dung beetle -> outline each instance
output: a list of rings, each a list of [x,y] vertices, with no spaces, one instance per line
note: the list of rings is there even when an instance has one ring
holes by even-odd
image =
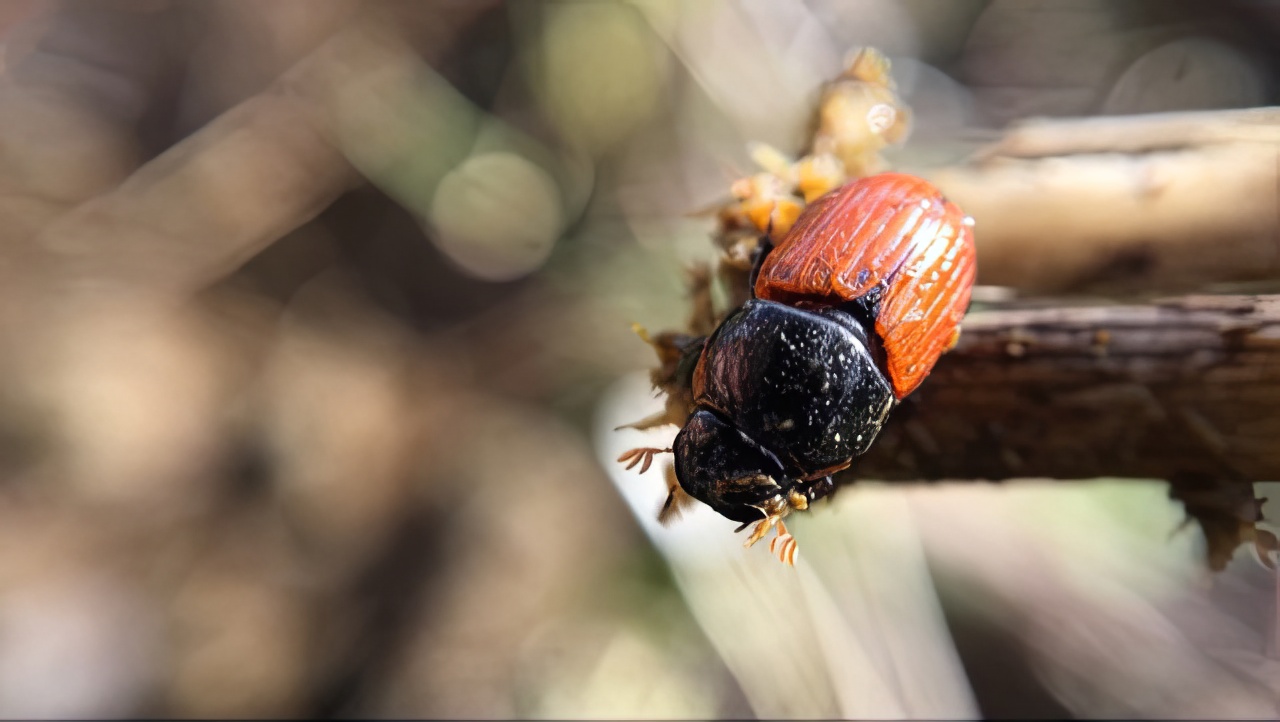
[[[833,475],[869,449],[894,406],[920,384],[942,354],[955,345],[977,271],[971,219],[927,181],[906,174],[884,173],[846,183],[808,205],[775,248],[763,241],[749,301],[728,315],[703,344],[685,347],[698,359],[688,379],[693,407],[670,449],[635,449],[619,460],[650,465],[654,453],[674,451],[677,484],[663,509],[670,508],[682,492],[744,526],[755,523],[748,547],[776,527],[778,535],[770,547],[786,562],[793,562],[796,546],[781,521],[791,510],[801,510],[835,490]]]

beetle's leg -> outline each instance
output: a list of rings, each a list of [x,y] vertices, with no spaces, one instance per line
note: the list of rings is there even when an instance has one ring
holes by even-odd
[[[770,529],[777,527],[779,538],[771,542],[770,550],[786,563],[793,563],[795,551],[795,543],[782,521],[785,516],[796,508],[807,508],[807,502],[802,493],[796,491],[795,495],[789,497],[779,494],[756,506],[765,514],[764,518],[756,522],[751,535],[744,544],[745,547],[750,547],[766,535]],[[797,506],[797,496],[804,506]]]
[[[685,509],[692,505],[695,500],[685,492],[680,485],[673,466],[666,466],[665,473],[668,490],[668,494],[657,516],[659,523],[666,525],[679,518]]]
[[[768,235],[760,237],[754,257],[751,270],[748,279],[748,288],[751,298],[755,297],[754,289],[760,270],[767,255],[773,250],[774,246]]]
[[[750,536],[744,544],[744,547],[750,547],[765,536],[781,519],[781,515],[769,515],[757,522],[754,527]]]
[[[632,429],[643,430],[676,423],[670,419],[671,415],[665,410],[657,412],[638,421],[618,426],[614,430]]]
[[[669,448],[662,449],[651,447],[643,447],[639,448],[634,448],[623,453],[617,460],[618,463],[628,463],[626,469],[629,470],[640,464],[640,468],[639,473],[643,474],[650,468],[655,454],[666,453],[671,453],[673,449]]]
[[[794,566],[795,557],[798,551],[798,544],[794,537],[788,532],[783,522],[780,518],[776,526],[777,534],[770,544],[770,551],[782,562]]]

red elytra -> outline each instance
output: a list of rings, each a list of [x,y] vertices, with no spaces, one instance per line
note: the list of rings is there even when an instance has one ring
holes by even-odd
[[[808,206],[776,248],[765,258],[754,288],[758,298],[792,304],[827,306],[855,300],[878,285],[884,286],[875,327],[885,347],[889,375],[896,396],[900,399],[911,393],[931,370],[939,357],[953,345],[960,322],[967,308],[976,272],[976,251],[970,223],[958,206],[946,200],[938,189],[925,180],[905,174],[887,173],[856,180],[832,191]]]

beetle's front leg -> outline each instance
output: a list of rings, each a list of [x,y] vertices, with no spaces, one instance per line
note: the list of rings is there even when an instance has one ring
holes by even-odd
[[[777,524],[777,534],[770,544],[770,551],[783,563],[794,566],[796,556],[798,552],[798,543],[786,528],[784,522],[780,519]]]
[[[782,519],[793,509],[807,509],[807,499],[798,491],[794,489],[787,497],[777,496],[769,500],[759,508],[767,514],[764,518],[755,523],[752,533],[743,546],[750,547],[765,536],[772,529],[776,529],[777,535],[770,543],[770,552],[785,564],[793,565],[798,549],[798,543],[788,531]]]
[[[771,529],[775,529],[777,534],[770,544],[770,552],[782,562],[789,565],[794,565],[795,558],[798,551],[798,544],[794,538],[788,531],[783,520],[784,513],[769,516],[757,522],[750,537],[744,543],[745,548],[751,546],[768,534]]]
[[[770,515],[755,523],[751,534],[744,543],[744,547],[748,548],[752,546],[766,535],[777,524],[781,521],[781,515]]]
[[[634,448],[623,453],[617,460],[618,463],[629,463],[626,467],[627,471],[633,468],[638,464],[641,465],[638,473],[643,474],[650,468],[655,455],[663,453],[672,453],[672,448],[666,448],[641,447],[643,448]]]

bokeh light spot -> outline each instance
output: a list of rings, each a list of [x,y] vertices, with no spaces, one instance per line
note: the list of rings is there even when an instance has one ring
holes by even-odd
[[[473,156],[445,176],[438,186],[431,205],[430,217],[440,249],[462,269],[480,278],[495,281],[512,280],[539,268],[551,252],[563,228],[563,213],[560,193],[553,179],[534,163],[512,153],[499,152]]]

